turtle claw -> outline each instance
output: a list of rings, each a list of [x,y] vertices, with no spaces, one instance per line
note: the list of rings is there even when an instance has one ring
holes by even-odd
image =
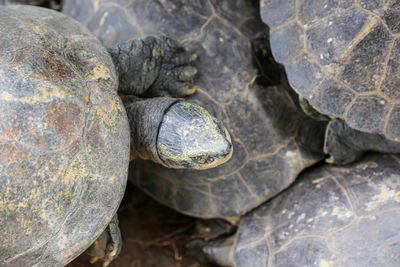
[[[177,66],[181,66],[186,65],[193,63],[197,60],[198,56],[196,53],[189,54],[187,51],[183,50],[183,52],[178,53],[172,58],[171,63]]]
[[[176,42],[167,37],[163,37],[156,39],[158,42],[157,47],[161,50],[160,54],[162,57],[162,64],[159,71],[158,78],[149,90],[149,96],[164,96],[166,95],[174,97],[181,97],[192,94],[197,90],[193,86],[193,81],[194,77],[197,73],[197,68],[191,65],[197,60],[197,54],[188,52]]]
[[[197,73],[197,69],[195,67],[189,66],[187,66],[180,69],[178,69],[179,76],[179,80],[182,81],[192,81],[194,77]]]
[[[175,97],[180,98],[178,97],[183,97],[194,94],[197,90],[197,88],[190,83],[188,82],[178,81],[174,81],[176,82],[171,83],[170,89],[166,90],[158,90],[155,94],[159,97]]]
[[[100,236],[92,245],[87,251],[87,252],[91,257],[89,261],[92,265],[100,260],[104,261],[103,262],[103,266],[108,266],[118,255],[120,251],[121,247],[121,235],[118,226],[118,220],[115,214],[110,223]]]
[[[107,260],[103,262],[103,267],[106,267],[110,265],[111,261],[112,260]]]
[[[168,96],[177,97],[182,97],[194,94],[196,92],[197,88],[190,84],[188,84],[184,82],[176,82],[172,88],[168,93],[167,91]]]
[[[114,246],[111,242],[109,245],[108,243],[106,254],[106,258],[103,259],[103,265],[101,266],[106,267],[110,265],[110,264],[115,258],[119,252],[119,248],[118,246]]]
[[[110,256],[112,257],[116,256],[119,249],[112,244],[111,243],[108,247],[108,251]]]
[[[89,263],[92,264],[96,264],[94,263],[98,262],[99,258],[96,256],[94,256],[90,258]]]
[[[197,90],[197,88],[193,86],[186,86],[188,87],[184,88],[184,92],[181,94],[184,96],[190,95],[194,94]]]

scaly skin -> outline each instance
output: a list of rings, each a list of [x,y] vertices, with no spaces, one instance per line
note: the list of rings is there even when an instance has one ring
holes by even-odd
[[[330,156],[326,161],[333,164],[340,165],[348,164],[361,158],[365,151],[375,151],[387,153],[400,153],[400,142],[396,142],[388,139],[381,135],[366,133],[353,129],[344,122],[340,120],[333,120],[328,123],[325,135],[324,152]]]
[[[169,168],[180,168],[205,169],[217,166],[229,160],[233,151],[230,135],[222,123],[212,116],[204,109],[197,105],[189,103],[180,99],[161,97],[145,99],[141,99],[133,96],[121,96],[127,112],[131,130],[131,160],[138,158],[146,160],[150,160]]]
[[[192,94],[196,91],[192,86],[192,79],[197,72],[196,68],[190,65],[198,58],[195,54],[189,54],[173,40],[165,36],[157,37],[150,36],[142,39],[134,39],[115,45],[107,50],[111,55],[119,75],[119,91],[124,94],[149,97],[160,96],[167,96],[180,97]]]

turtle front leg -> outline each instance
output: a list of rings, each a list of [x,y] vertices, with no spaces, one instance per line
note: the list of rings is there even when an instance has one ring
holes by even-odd
[[[175,41],[168,37],[161,36],[155,37],[147,37],[143,39],[133,39],[116,45],[108,49],[111,55],[119,76],[119,91],[124,94],[149,97],[160,96],[165,96],[180,97],[193,94],[196,89],[192,86],[193,76],[197,73],[197,69],[191,65],[197,58],[196,54],[190,54]]]
[[[122,244],[122,240],[120,231],[118,227],[118,219],[116,213],[107,227],[95,242],[89,248],[86,252],[88,254],[92,257],[90,261],[93,264],[99,260],[103,260],[103,266],[107,266],[117,257],[120,252]]]

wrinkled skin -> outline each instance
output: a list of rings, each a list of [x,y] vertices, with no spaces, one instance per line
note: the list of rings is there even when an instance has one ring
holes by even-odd
[[[381,135],[365,133],[353,129],[344,122],[339,120],[333,120],[328,123],[325,135],[324,152],[330,156],[330,157],[325,160],[329,163],[340,165],[348,164],[361,158],[366,151],[375,151],[387,153],[400,153],[400,142],[391,141]]]
[[[108,49],[116,66],[117,73],[119,73],[119,92],[126,94],[140,96],[166,96],[183,97],[183,96],[192,94],[196,91],[192,86],[191,82],[197,72],[196,68],[192,67],[191,65],[197,57],[188,53],[173,40],[165,36],[159,37],[154,37],[150,36],[142,39],[135,39],[120,43]]]

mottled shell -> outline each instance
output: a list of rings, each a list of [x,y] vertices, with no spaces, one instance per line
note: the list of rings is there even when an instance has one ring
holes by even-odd
[[[271,29],[270,36],[272,52],[276,60],[285,66],[289,81],[294,89],[305,98],[320,112],[327,115],[342,118],[353,128],[364,132],[382,134],[391,140],[400,141],[400,41],[399,36],[400,30],[399,1],[385,0],[341,0],[337,1],[319,0],[261,0],[261,15],[263,20]]]
[[[63,266],[85,250],[100,234],[114,215],[122,197],[126,183],[129,154],[129,130],[126,113],[116,92],[117,86],[116,74],[111,58],[100,42],[77,22],[62,14],[42,8],[25,6],[0,7],[0,266]]]
[[[251,40],[265,32],[266,28],[261,22],[257,8],[248,1],[180,1],[176,0],[160,1],[134,0],[118,1],[114,0],[84,1],[75,0],[64,3],[63,11],[81,21],[107,46],[135,37],[159,34],[166,34],[180,41],[183,46],[198,54],[198,75],[194,82],[199,91],[187,100],[203,105],[226,126],[232,137],[234,152],[231,161],[213,169],[200,171],[190,170],[172,170],[147,162],[136,160],[132,169],[132,177],[136,185],[159,201],[181,212],[196,216],[207,217],[233,217],[238,216],[252,209],[290,185],[301,170],[313,164],[322,158],[320,127],[303,115],[288,92],[281,86],[262,87],[256,84],[250,88],[249,84],[257,72],[252,60]]]
[[[271,201],[261,206],[244,217],[240,223],[234,249],[235,265],[239,267],[256,266],[373,266],[400,266],[400,173],[400,155],[369,154],[360,161],[345,167],[335,167],[331,165],[321,166],[306,172],[300,176],[294,185]]]

